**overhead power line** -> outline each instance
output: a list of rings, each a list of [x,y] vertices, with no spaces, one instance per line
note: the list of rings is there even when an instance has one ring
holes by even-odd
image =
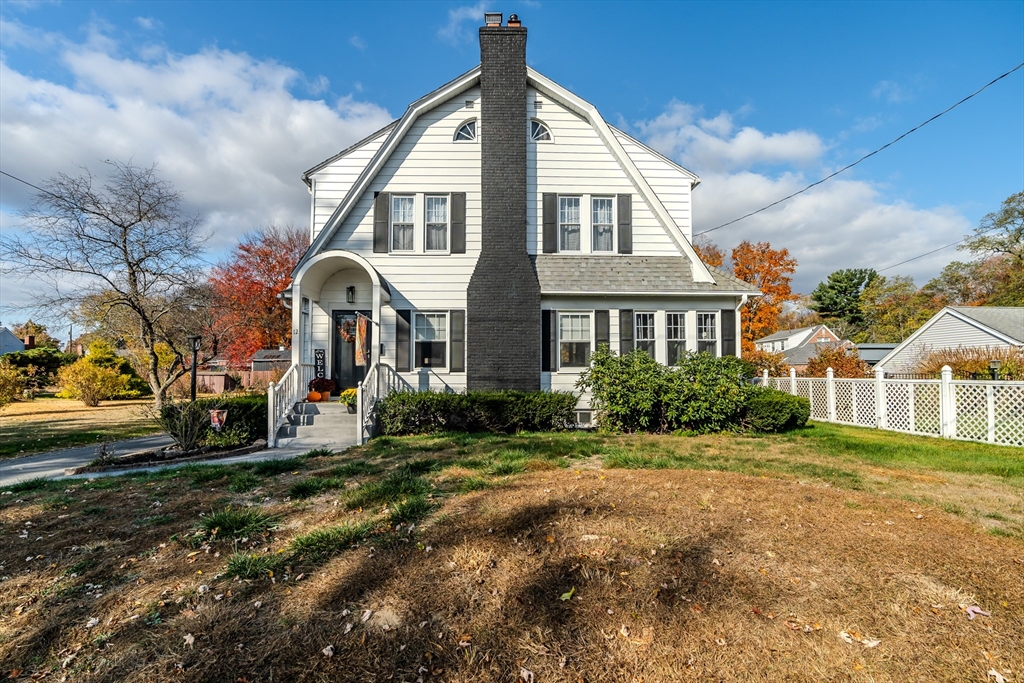
[[[946,109],[899,136],[893,140],[869,153],[852,163],[809,185],[798,191],[786,196],[763,207],[710,229],[695,233],[695,237],[723,228],[753,216],[791,199],[821,184],[859,164],[889,147],[976,96],[991,86],[1020,69],[1024,66],[1023,62],[1012,69],[999,76]]]
[[[957,241],[937,248],[911,258],[880,268],[875,272],[883,272],[930,255],[951,247],[959,245],[972,237],[987,233],[998,228],[998,226],[995,226],[978,232],[974,235],[969,235]]]
[[[0,175],[6,176],[16,181],[33,188],[39,191],[52,196],[57,197],[53,193],[48,191],[18,177],[8,173],[0,170]]]

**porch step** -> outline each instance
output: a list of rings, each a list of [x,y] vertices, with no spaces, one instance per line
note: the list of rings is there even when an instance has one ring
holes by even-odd
[[[339,403],[314,403],[300,402],[295,406],[286,423],[278,431],[277,444],[279,448],[301,449],[328,448],[334,450],[341,450],[358,444],[358,426],[357,415],[349,413],[346,405]]]

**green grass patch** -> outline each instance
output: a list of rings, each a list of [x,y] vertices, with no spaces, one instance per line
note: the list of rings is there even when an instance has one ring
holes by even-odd
[[[10,491],[15,494],[42,491],[63,491],[68,487],[67,482],[39,477],[16,483],[4,488],[6,491]]]
[[[357,476],[362,476],[375,474],[379,472],[380,468],[363,460],[356,460],[332,467],[328,472],[331,476],[345,478]]]
[[[490,481],[481,477],[469,477],[460,481],[456,490],[460,493],[468,493],[474,491],[484,490],[495,486]]]
[[[300,459],[307,459],[319,457],[328,457],[334,455],[334,451],[326,448],[314,448],[298,456]]]
[[[137,521],[136,524],[143,526],[159,526],[168,524],[176,520],[172,515],[165,514],[163,515],[157,515],[144,518]]]
[[[250,491],[258,486],[262,480],[250,472],[243,471],[236,474],[232,477],[228,487],[230,491],[237,493],[244,493]]]
[[[295,555],[307,560],[322,560],[337,554],[369,536],[375,525],[371,522],[365,521],[320,528],[294,538],[288,546],[289,551]]]
[[[0,460],[60,449],[93,445],[100,446],[103,442],[117,441],[161,432],[161,428],[156,425],[140,424],[110,425],[106,427],[54,433],[45,433],[50,428],[65,429],[65,426],[40,425],[37,421],[5,428],[4,433],[0,438]]]
[[[298,458],[287,458],[283,459],[264,460],[252,463],[251,471],[256,475],[265,477],[274,476],[301,469],[302,465]]]
[[[279,521],[277,516],[269,514],[257,507],[248,507],[235,509],[229,508],[212,513],[201,518],[197,525],[198,529],[212,536],[216,535],[221,538],[233,538],[253,534],[260,534],[265,533],[275,526]]]
[[[200,488],[216,482],[223,484],[226,479],[235,472],[231,467],[222,465],[205,465],[191,464],[180,468],[180,474],[190,477],[190,484],[192,488]]]
[[[367,483],[354,490],[347,498],[346,503],[350,509],[391,503],[409,496],[425,495],[430,489],[429,483],[425,480],[406,471],[395,471],[380,481]]]
[[[412,496],[395,504],[392,508],[389,514],[389,521],[392,525],[413,523],[421,520],[428,516],[436,506],[421,495],[417,496]]]
[[[64,494],[60,494],[58,495],[50,496],[45,498],[40,501],[44,510],[52,511],[64,509],[76,502],[76,499],[71,496]]]
[[[345,485],[342,480],[334,478],[325,478],[313,476],[306,479],[295,482],[289,487],[287,494],[290,498],[299,500],[306,499],[327,491],[341,488]]]
[[[265,554],[236,553],[228,558],[224,572],[225,576],[251,580],[268,577],[269,573],[276,570],[281,566],[282,562],[280,556]]]

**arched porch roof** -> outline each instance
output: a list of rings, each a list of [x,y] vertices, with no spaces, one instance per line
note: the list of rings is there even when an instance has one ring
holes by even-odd
[[[375,289],[379,288],[381,303],[389,303],[391,298],[391,292],[389,284],[371,264],[363,257],[355,253],[343,250],[328,250],[320,253],[306,261],[296,274],[293,284],[298,286],[307,296],[311,294],[314,300],[318,299],[318,294],[327,280],[340,270],[357,267],[366,272]]]

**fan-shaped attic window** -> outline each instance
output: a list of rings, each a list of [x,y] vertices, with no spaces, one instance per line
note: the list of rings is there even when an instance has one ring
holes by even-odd
[[[549,129],[543,122],[533,119],[530,126],[531,140],[539,142],[551,142],[553,139]]]
[[[472,119],[460,125],[455,134],[454,139],[455,142],[471,142],[477,140],[477,123],[476,119]]]

